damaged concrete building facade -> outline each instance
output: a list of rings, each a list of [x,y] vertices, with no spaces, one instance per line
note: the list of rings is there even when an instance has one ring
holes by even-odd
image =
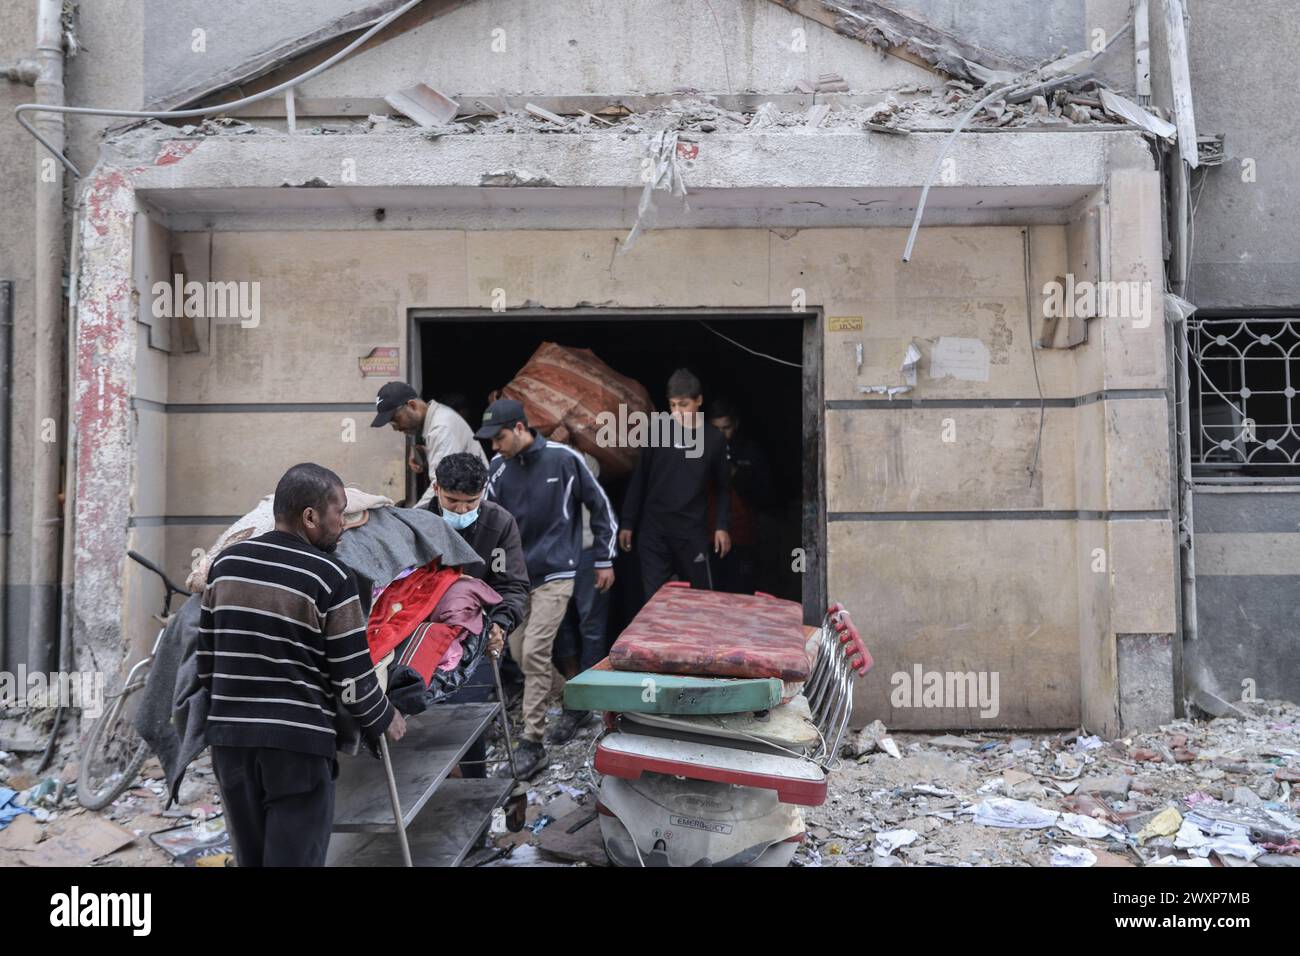
[[[150,632],[157,580],[124,559],[127,548],[155,558],[178,580],[223,528],[269,493],[287,465],[317,459],[356,486],[400,500],[408,491],[402,450],[390,432],[367,428],[378,383],[366,362],[431,393],[442,368],[487,362],[500,335],[566,324],[651,342],[657,329],[702,323],[757,351],[780,336],[785,359],[746,395],[755,425],[782,401],[794,439],[771,452],[803,476],[788,532],[771,539],[813,621],[831,599],[850,609],[878,663],[860,689],[854,718],[904,729],[1083,726],[1103,736],[1154,725],[1196,706],[1229,707],[1228,690],[1247,677],[1260,697],[1295,696],[1281,638],[1227,665],[1202,663],[1233,624],[1201,610],[1195,661],[1218,683],[1191,682],[1185,645],[1189,497],[1178,406],[1189,267],[1187,220],[1204,184],[1186,80],[1188,23],[1179,0],[1011,3],[996,17],[941,0],[900,3],[753,0],[378,2],[344,0],[232,22],[198,3],[117,4],[125,22],[85,7],[63,25],[87,47],[69,62],[69,104],[160,111],[218,106],[290,83],[287,91],[207,116],[123,119],[67,116],[69,155],[84,175],[69,179],[67,416],[46,411],[51,388],[14,375],[5,665],[52,666],[56,643],[29,636],[29,621],[59,621],[57,578],[27,577],[59,505],[35,476],[42,420],[53,417],[66,473],[64,614],[79,666],[108,668]],[[13,124],[0,135],[1,159],[22,200],[4,214],[8,233],[29,229],[39,185],[27,186],[38,146]],[[8,247],[0,252],[0,280],[12,274],[16,356],[37,330],[37,266]],[[143,36],[140,73],[98,82],[118,30]],[[1268,535],[1253,506],[1224,517],[1196,499],[1208,531]],[[4,62],[25,57],[36,25],[11,12]],[[1263,599],[1283,602],[1258,562],[1242,573],[1202,559],[1202,576],[1255,575]],[[399,14],[330,68],[299,80],[391,14]],[[1294,307],[1294,275],[1269,287],[1282,301],[1245,303]],[[483,392],[505,380],[484,365]],[[14,82],[6,103],[32,98]]]

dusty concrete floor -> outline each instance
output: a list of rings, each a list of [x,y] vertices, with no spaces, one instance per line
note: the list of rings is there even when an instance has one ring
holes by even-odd
[[[804,810],[808,836],[796,854],[794,866],[937,866],[1164,865],[1271,866],[1300,864],[1300,707],[1287,702],[1244,703],[1249,719],[1184,720],[1122,740],[1104,741],[1079,732],[945,735],[895,734],[876,723],[853,735],[831,777],[827,804]],[[60,795],[57,781],[75,781],[76,739],[68,733],[46,774],[33,773],[41,753],[7,753],[0,757],[0,787],[16,790],[41,816],[0,832],[0,865],[40,865],[42,847],[89,856],[80,863],[98,866],[178,866],[148,835],[221,810],[207,755],[191,767],[182,791],[183,805],[165,812],[161,770],[152,759],[134,787],[102,812],[83,811],[67,787]],[[469,863],[493,866],[603,865],[595,828],[580,828],[581,838],[563,839],[561,833],[591,816],[597,779],[588,764],[600,723],[593,717],[570,743],[551,750],[551,763],[529,782],[527,826],[517,834],[487,835]],[[1215,829],[1231,831],[1242,824],[1257,828],[1256,842],[1228,833],[1212,844]],[[94,817],[123,829],[86,833]],[[0,719],[0,740],[11,739],[18,722]],[[40,721],[26,727],[31,741],[40,729]],[[46,778],[48,794],[37,801],[37,789]],[[977,822],[993,817],[1014,827]],[[98,854],[116,841],[127,845]]]

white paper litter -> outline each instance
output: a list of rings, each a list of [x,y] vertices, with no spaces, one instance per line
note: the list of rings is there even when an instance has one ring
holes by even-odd
[[[1198,857],[1207,857],[1212,852],[1225,856],[1239,857],[1249,862],[1263,854],[1264,850],[1244,837],[1238,836],[1223,836],[1208,840],[1205,844],[1192,848],[1189,852]]]
[[[950,797],[956,795],[954,791],[946,789],[929,784],[917,784],[912,787],[914,792],[935,796]]]
[[[1070,846],[1063,846],[1055,849],[1050,860],[1050,865],[1054,867],[1090,867],[1096,864],[1096,856],[1091,851],[1084,847]]]
[[[970,809],[973,814],[973,822],[983,825],[1006,828],[1025,829],[1037,829],[1053,826],[1061,815],[1055,811],[1047,810],[1029,802],[1005,798],[990,798]]]
[[[1071,813],[1062,813],[1058,824],[1061,828],[1074,835],[1091,839],[1103,839],[1110,838],[1123,841],[1124,836],[1118,829],[1092,817]]]
[[[1184,818],[1174,840],[1174,847],[1180,849],[1192,849],[1204,846],[1211,842],[1191,820]]]
[[[886,857],[899,847],[909,845],[917,840],[919,835],[916,831],[908,829],[897,829],[876,833],[873,849],[874,854],[879,857]]]

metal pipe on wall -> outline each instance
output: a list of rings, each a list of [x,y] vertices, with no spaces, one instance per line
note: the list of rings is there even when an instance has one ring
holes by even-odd
[[[66,428],[66,445],[63,514],[58,662],[60,671],[69,672],[77,669],[72,641],[73,599],[75,555],[75,524],[78,434],[70,400]],[[67,331],[65,350],[67,366],[65,379],[69,396],[75,395],[78,316],[80,243],[78,210],[74,207],[71,221],[68,286]]]
[[[30,670],[48,670],[52,665],[58,625],[59,528],[60,443],[47,440],[49,420],[59,425],[62,366],[61,345],[64,220],[64,167],[37,144],[35,222],[34,402],[35,438],[32,471],[30,582],[31,597],[27,641],[27,665]],[[61,0],[39,0],[37,16],[37,59],[42,69],[34,87],[37,103],[60,106],[64,103],[64,62]],[[36,120],[45,139],[62,155],[66,126],[62,113],[42,112]]]
[[[13,280],[0,280],[0,670],[8,670],[9,638],[8,622],[9,570],[8,558],[9,554],[12,473],[11,466],[12,371],[13,306],[14,286]]]

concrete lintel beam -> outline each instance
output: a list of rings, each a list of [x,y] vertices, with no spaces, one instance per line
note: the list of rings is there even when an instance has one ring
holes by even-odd
[[[171,141],[175,161],[136,168],[135,188],[162,196],[169,190],[284,187],[483,186],[488,176],[514,173],[520,185],[546,185],[564,188],[640,188],[649,136],[623,138],[605,134],[512,135],[508,134],[447,135],[431,141],[418,133],[302,137],[261,133]],[[920,188],[924,183],[946,136],[919,132],[906,137],[866,133],[755,133],[702,135],[679,156],[688,188]],[[1091,187],[1104,183],[1110,146],[1138,135],[1125,132],[1058,134],[1008,132],[960,135],[948,153],[935,188],[1066,186]]]

